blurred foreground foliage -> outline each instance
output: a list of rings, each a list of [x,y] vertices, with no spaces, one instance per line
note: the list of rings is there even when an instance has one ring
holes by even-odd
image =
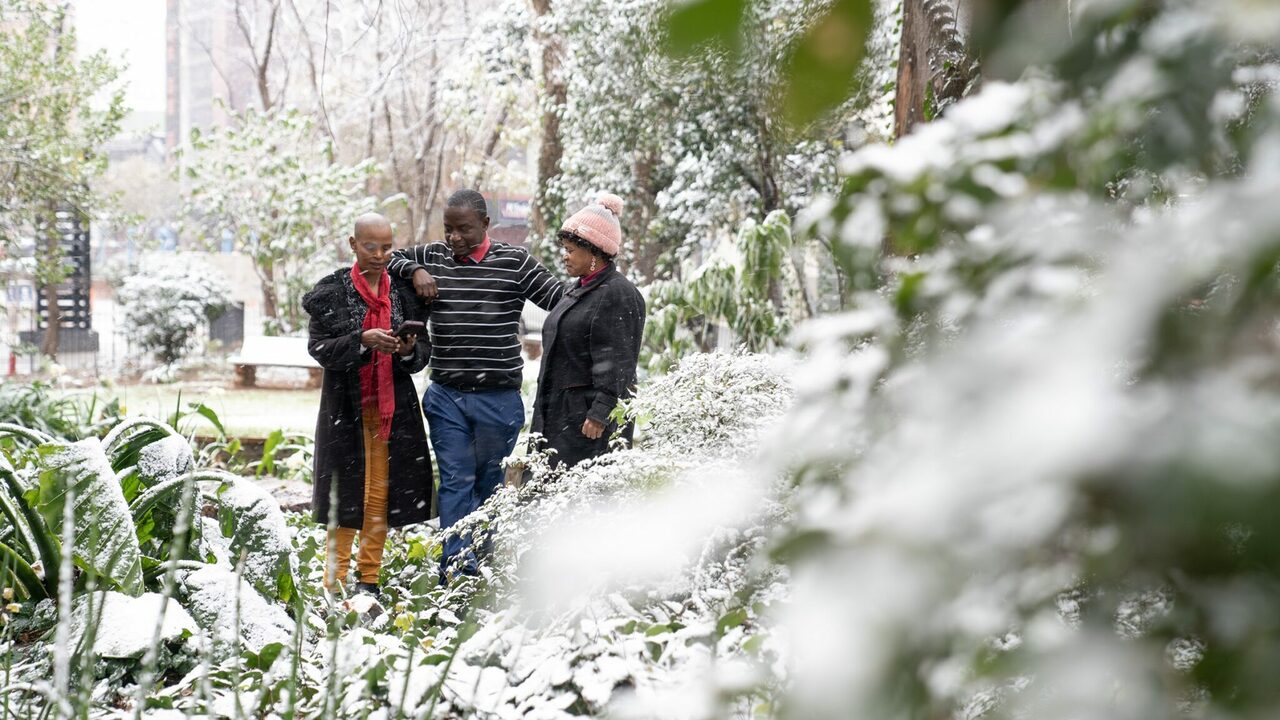
[[[793,651],[794,680],[783,705],[789,717],[1272,717],[1280,710],[1280,695],[1271,679],[1280,669],[1280,541],[1270,518],[1280,496],[1280,455],[1276,450],[1280,332],[1280,216],[1272,199],[1280,188],[1280,70],[1273,38],[1280,36],[1280,15],[1269,4],[1185,0],[1077,3],[1070,13],[1044,2],[975,2],[970,43],[983,60],[979,90],[893,145],[862,148],[842,161],[843,188],[801,213],[800,232],[829,239],[846,278],[850,312],[801,327],[794,340],[807,356],[796,409],[771,454],[796,473],[796,518],[776,549],[795,571],[793,610],[779,619]]]

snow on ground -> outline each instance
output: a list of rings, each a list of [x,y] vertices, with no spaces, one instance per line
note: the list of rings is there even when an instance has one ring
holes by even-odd
[[[196,633],[199,629],[194,619],[177,601],[157,593],[147,593],[135,598],[121,593],[108,591],[79,596],[74,603],[71,636],[75,645],[81,646],[88,631],[92,631],[92,652],[99,657],[121,659],[139,659],[152,645],[154,628],[159,624],[159,641],[168,642],[182,639],[184,633]]]

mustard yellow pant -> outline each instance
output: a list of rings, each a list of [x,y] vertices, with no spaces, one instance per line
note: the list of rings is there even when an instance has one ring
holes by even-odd
[[[361,582],[378,583],[388,529],[388,498],[389,452],[388,443],[377,436],[381,421],[374,407],[365,407],[363,415],[363,426],[365,465],[364,510],[357,557],[357,570]],[[328,530],[327,553],[323,584],[331,592],[344,583],[349,571],[352,547],[357,532],[355,528],[336,527]]]

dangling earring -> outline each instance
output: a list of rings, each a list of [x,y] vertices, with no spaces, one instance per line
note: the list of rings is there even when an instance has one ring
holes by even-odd
[[[595,272],[596,268],[596,258],[593,256],[590,266],[589,270],[589,274]]]

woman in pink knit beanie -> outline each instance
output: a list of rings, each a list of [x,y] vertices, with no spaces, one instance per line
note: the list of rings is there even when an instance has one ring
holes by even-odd
[[[576,280],[543,324],[543,353],[531,430],[542,435],[544,446],[555,451],[551,463],[573,465],[606,452],[618,426],[611,416],[619,400],[632,395],[645,318],[645,303],[639,291],[613,264],[623,242],[619,219],[624,202],[616,195],[607,193],[569,217],[558,233],[566,272]],[[629,441],[632,428],[628,425],[620,433]]]

